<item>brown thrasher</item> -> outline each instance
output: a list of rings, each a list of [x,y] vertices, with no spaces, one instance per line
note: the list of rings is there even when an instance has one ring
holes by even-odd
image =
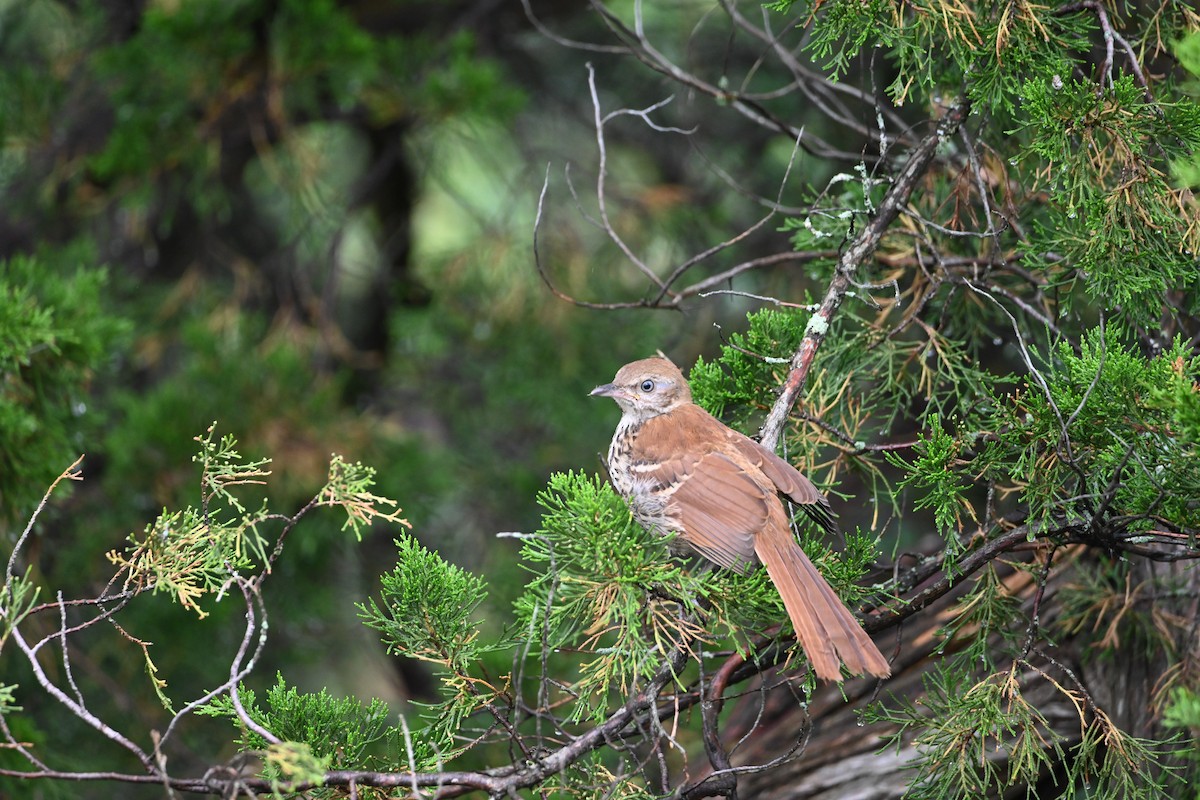
[[[665,358],[648,358],[622,366],[612,383],[596,387],[590,394],[614,398],[623,413],[610,446],[607,462],[612,484],[629,503],[635,518],[647,528],[673,532],[692,550],[723,567],[745,572],[761,561],[782,598],[801,645],[820,679],[840,681],[842,664],[852,674],[890,675],[891,666],[796,542],[779,495],[785,495],[828,531],[836,530],[831,507],[812,482],[776,454],[746,436],[729,428],[692,402],[691,390],[680,370]]]

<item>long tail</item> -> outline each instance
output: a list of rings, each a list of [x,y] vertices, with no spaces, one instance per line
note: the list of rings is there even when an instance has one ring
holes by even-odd
[[[790,528],[780,520],[770,519],[767,525],[755,536],[755,549],[782,598],[801,645],[819,678],[829,681],[841,681],[841,664],[851,673],[887,677],[891,672],[890,665],[852,613],[843,603],[793,538]]]

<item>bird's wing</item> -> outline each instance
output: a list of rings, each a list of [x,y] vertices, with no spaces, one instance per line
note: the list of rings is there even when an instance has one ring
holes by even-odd
[[[806,514],[828,531],[832,533],[837,531],[835,516],[828,501],[812,482],[785,460],[755,441],[731,429],[727,429],[730,442],[747,461],[760,471],[774,484],[778,491],[797,503]]]
[[[690,455],[663,461],[652,476],[667,499],[666,513],[679,524],[681,537],[701,555],[721,566],[744,572],[757,563],[754,536],[766,522],[769,510],[768,502],[779,502],[750,477],[746,471],[727,456],[713,451],[697,457]]]

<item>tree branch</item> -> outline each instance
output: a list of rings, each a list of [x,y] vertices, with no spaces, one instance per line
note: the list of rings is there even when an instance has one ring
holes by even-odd
[[[834,315],[853,282],[853,278],[865,261],[875,250],[886,231],[907,203],[918,183],[931,164],[941,143],[955,134],[969,112],[969,102],[963,99],[938,122],[935,131],[924,138],[895,178],[873,217],[840,257],[835,274],[818,309],[810,319],[803,339],[792,359],[780,396],[774,404],[760,432],[760,439],[763,445],[773,450],[777,447],[786,420],[803,388],[816,353],[827,334]]]

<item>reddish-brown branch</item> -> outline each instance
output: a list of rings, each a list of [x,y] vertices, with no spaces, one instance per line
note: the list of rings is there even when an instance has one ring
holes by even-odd
[[[773,406],[760,432],[762,443],[773,450],[777,447],[785,422],[802,390],[816,354],[827,334],[833,318],[861,266],[876,249],[888,228],[908,202],[914,190],[932,162],[941,143],[955,134],[969,112],[969,103],[963,99],[939,121],[935,130],[923,139],[895,178],[877,210],[859,234],[840,256],[836,271],[819,308],[811,318],[803,338],[793,357],[779,397]]]

